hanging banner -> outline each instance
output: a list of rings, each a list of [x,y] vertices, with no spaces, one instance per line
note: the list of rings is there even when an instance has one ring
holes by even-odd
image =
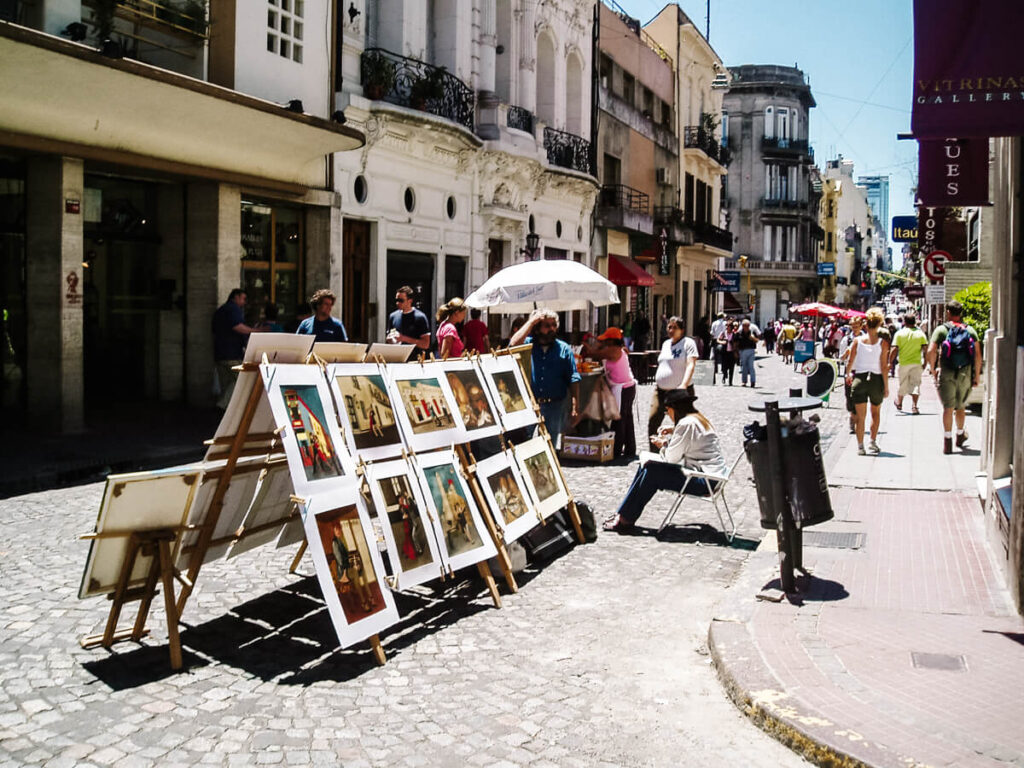
[[[925,206],[974,206],[989,205],[988,183],[989,157],[988,139],[967,139],[919,140],[919,182],[918,197]]]
[[[914,78],[911,129],[916,138],[1015,136],[1024,134],[1024,74],[1020,66],[1020,30],[1024,28],[1024,3],[1001,0],[914,0]]]
[[[949,207],[923,206],[919,206],[918,248],[924,255],[940,249],[947,253],[950,261],[966,261],[967,245],[966,224],[956,216],[956,210]]]

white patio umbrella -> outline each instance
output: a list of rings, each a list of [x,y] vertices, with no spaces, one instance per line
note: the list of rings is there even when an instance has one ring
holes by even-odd
[[[597,272],[577,262],[566,260],[537,260],[513,265],[498,272],[465,299],[467,306],[509,314],[526,314],[537,308],[547,308],[557,311],[586,310],[619,302],[616,286]]]

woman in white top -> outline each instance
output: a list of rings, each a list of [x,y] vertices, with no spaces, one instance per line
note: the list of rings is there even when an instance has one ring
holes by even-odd
[[[696,395],[678,388],[667,395],[665,406],[674,426],[669,434],[663,433],[651,438],[652,444],[661,451],[651,459],[642,463],[616,514],[606,520],[603,526],[605,530],[622,532],[631,529],[647,504],[658,490],[681,490],[686,480],[686,469],[724,476],[728,472],[718,437],[711,424],[693,405]],[[688,494],[705,496],[715,489],[716,481],[711,480],[710,484],[702,478],[693,478],[686,487]]]
[[[889,358],[889,341],[878,334],[884,320],[884,315],[878,307],[869,309],[865,318],[866,334],[855,338],[850,348],[845,382],[850,386],[850,395],[855,411],[855,431],[857,436],[859,456],[869,452],[876,456],[880,451],[876,441],[880,422],[880,406],[888,394],[887,362]],[[871,410],[871,441],[866,452],[864,445],[865,417],[869,401]]]

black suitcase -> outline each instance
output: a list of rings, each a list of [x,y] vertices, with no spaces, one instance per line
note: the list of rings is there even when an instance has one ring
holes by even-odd
[[[519,539],[526,552],[527,559],[532,563],[546,563],[572,549],[576,542],[574,531],[568,520],[566,511],[562,509],[547,518],[546,523],[535,527]]]

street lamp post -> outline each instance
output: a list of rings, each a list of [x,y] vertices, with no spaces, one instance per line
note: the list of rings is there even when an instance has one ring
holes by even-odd
[[[526,236],[525,240],[526,244],[524,248],[520,249],[520,253],[525,256],[528,261],[536,260],[540,252],[539,241],[539,235],[533,232],[529,232]]]
[[[748,307],[752,313],[753,299],[751,287],[751,276],[748,264],[748,257],[745,255],[740,255],[737,260],[738,265],[745,270],[747,279],[747,287]]]

